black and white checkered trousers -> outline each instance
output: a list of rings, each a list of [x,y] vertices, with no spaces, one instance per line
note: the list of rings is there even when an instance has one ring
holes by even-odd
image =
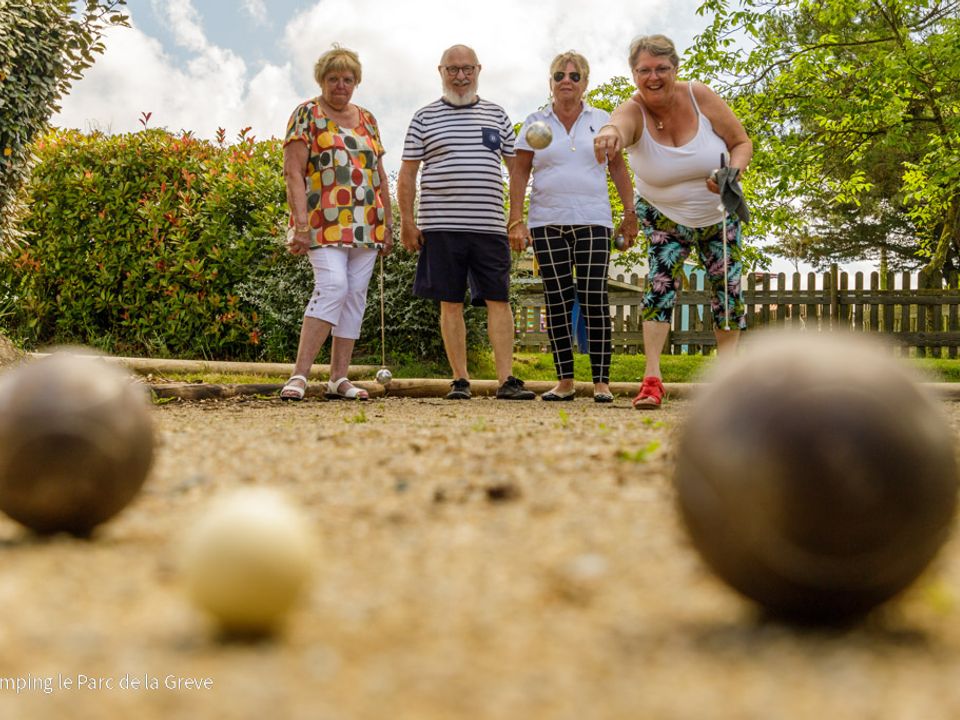
[[[534,252],[541,271],[547,314],[547,327],[558,379],[572,379],[574,375],[574,362],[571,315],[574,298],[578,299],[586,324],[593,383],[609,383],[609,368],[611,356],[611,321],[608,294],[608,269],[610,257],[610,229],[599,225],[550,225],[531,229]]]

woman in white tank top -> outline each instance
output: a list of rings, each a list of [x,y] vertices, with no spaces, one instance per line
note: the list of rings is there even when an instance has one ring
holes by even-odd
[[[633,404],[638,409],[659,408],[664,394],[659,359],[670,328],[669,322],[685,260],[694,246],[710,281],[713,293],[712,306],[718,350],[723,353],[734,351],[745,316],[741,287],[741,226],[736,214],[724,218],[717,185],[710,177],[713,170],[720,168],[722,155],[729,157],[729,165],[742,171],[752,159],[753,145],[733,111],[716,93],[699,83],[677,81],[679,58],[671,40],[661,35],[638,37],[631,45],[629,59],[638,92],[614,111],[609,122],[595,137],[594,148],[598,163],[626,149],[635,175],[638,215],[648,242],[649,279],[643,302],[643,331],[646,360],[645,377]],[[726,263],[723,255],[724,233],[728,247]]]

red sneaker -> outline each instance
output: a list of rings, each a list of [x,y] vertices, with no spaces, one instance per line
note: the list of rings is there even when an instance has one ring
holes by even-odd
[[[632,402],[633,407],[640,410],[657,409],[661,406],[665,393],[665,389],[660,378],[653,376],[648,376],[643,379],[641,387],[637,395]]]

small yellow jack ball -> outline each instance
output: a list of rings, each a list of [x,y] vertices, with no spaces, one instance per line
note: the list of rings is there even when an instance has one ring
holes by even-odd
[[[182,571],[189,594],[196,605],[211,615],[226,633],[251,635],[268,634],[278,629],[305,588],[316,553],[315,538],[304,515],[278,492],[263,488],[238,490],[216,501],[201,518],[183,543]]]

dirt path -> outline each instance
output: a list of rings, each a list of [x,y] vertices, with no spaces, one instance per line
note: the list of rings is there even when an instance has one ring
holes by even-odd
[[[960,547],[952,540],[933,568],[906,596],[853,629],[810,632],[763,620],[709,575],[687,542],[675,514],[670,479],[675,432],[691,405],[679,400],[655,415],[633,412],[622,398],[612,407],[581,400],[564,404],[506,403],[484,398],[461,403],[390,398],[363,404],[312,401],[286,406],[270,399],[168,404],[154,408],[160,443],[156,464],[142,496],[91,543],[67,538],[34,541],[11,522],[0,519],[0,678],[28,678],[34,686],[19,693],[0,685],[1,718],[361,718],[427,720],[438,718],[758,718],[960,718]],[[248,483],[284,489],[308,512],[322,540],[311,590],[280,639],[256,644],[221,643],[185,600],[176,571],[176,542],[212,495]],[[120,687],[126,677],[158,681],[158,689]],[[98,689],[76,687],[78,677],[110,679]],[[211,689],[183,688],[187,678],[211,678]],[[956,429],[960,406],[945,404]],[[73,681],[74,688],[59,688],[58,674]]]

